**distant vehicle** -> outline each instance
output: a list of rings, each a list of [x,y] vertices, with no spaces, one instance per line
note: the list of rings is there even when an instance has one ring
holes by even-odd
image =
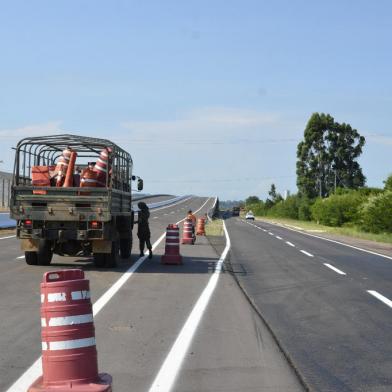
[[[240,214],[240,207],[233,207],[232,210],[232,216],[239,216]]]
[[[253,220],[254,222],[255,218],[254,215],[252,211],[248,211],[246,214],[245,219],[248,220]]]

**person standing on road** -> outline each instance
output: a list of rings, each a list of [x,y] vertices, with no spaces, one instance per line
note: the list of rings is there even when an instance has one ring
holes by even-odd
[[[139,210],[138,217],[138,228],[137,235],[139,239],[140,257],[144,256],[144,250],[145,244],[149,252],[149,259],[151,259],[153,255],[152,252],[152,248],[150,240],[151,235],[149,227],[149,223],[148,221],[150,214],[148,206],[143,202],[139,202],[138,205]]]

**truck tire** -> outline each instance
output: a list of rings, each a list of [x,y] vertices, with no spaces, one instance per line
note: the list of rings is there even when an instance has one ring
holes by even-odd
[[[120,241],[120,255],[122,259],[126,259],[130,257],[131,253],[132,245],[132,235],[130,232],[130,238],[121,238]]]
[[[105,267],[106,261],[106,254],[104,253],[94,253],[93,256],[94,264],[97,268],[101,268]]]
[[[101,268],[113,268],[117,266],[117,257],[119,253],[118,241],[113,241],[112,244],[112,249],[111,253],[94,253],[94,263],[96,267]]]
[[[38,252],[35,253],[37,253],[37,257],[38,265],[50,265],[53,255],[53,251],[51,247],[51,242],[47,240],[40,240]]]
[[[117,267],[117,258],[119,254],[119,246],[118,241],[113,241],[112,244],[112,249],[111,253],[106,254],[106,265],[104,265],[108,268],[113,268]]]
[[[38,263],[37,252],[26,251],[25,254],[25,262],[29,265],[37,265]]]

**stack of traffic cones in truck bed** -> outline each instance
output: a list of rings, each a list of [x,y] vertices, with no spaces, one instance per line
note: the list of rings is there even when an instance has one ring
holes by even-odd
[[[113,151],[107,146],[101,151],[97,162],[89,162],[86,168],[81,171],[76,166],[77,152],[68,147],[62,153],[56,165],[44,166],[32,166],[32,186],[51,187],[106,187],[107,171],[110,176],[110,153]],[[33,194],[45,194],[46,190],[34,190]]]

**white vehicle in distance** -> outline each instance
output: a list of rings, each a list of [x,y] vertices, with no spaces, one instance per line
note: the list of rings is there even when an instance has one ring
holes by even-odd
[[[255,218],[254,215],[252,211],[248,211],[246,214],[245,219],[248,220],[253,220],[254,222]]]

